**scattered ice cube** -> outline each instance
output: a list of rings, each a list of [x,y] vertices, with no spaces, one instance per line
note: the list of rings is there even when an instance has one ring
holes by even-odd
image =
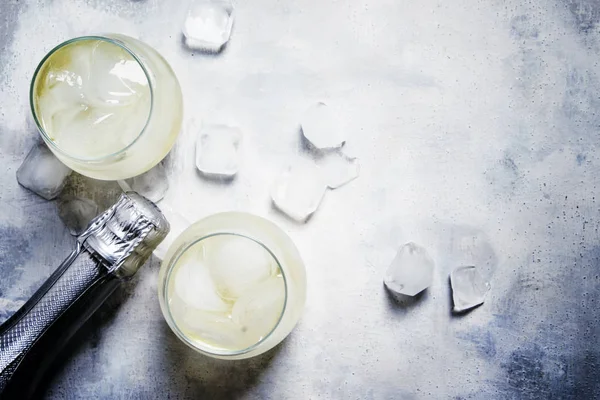
[[[414,296],[424,290],[432,284],[433,276],[434,262],[428,254],[426,249],[414,243],[410,242],[400,248],[391,264],[388,268],[385,275],[384,282],[387,288],[393,292],[410,296]]]
[[[207,252],[206,257],[206,262],[209,267],[212,277],[219,293],[224,299],[234,299],[240,297],[248,289],[267,279],[270,276],[275,259],[259,244],[245,237],[230,235],[219,235],[206,240],[211,241],[206,243]]]
[[[319,102],[309,108],[305,113],[302,119],[301,124],[302,134],[312,145],[318,149],[329,149],[341,147],[345,142],[341,129],[333,111],[325,103]]]
[[[338,151],[326,155],[318,160],[317,162],[324,174],[329,188],[336,189],[344,185],[357,178],[358,178],[360,169],[358,159],[346,156],[346,155]]]
[[[306,221],[317,209],[321,202],[326,190],[327,184],[323,175],[319,168],[311,162],[301,162],[289,167],[284,172],[281,176],[277,178],[271,190],[271,197],[276,207],[281,211],[294,220],[301,222]]]
[[[255,337],[254,342],[261,340],[269,333],[278,322],[282,312],[285,300],[285,284],[282,277],[273,277],[253,287],[242,296],[238,298],[233,307],[231,316],[233,321],[241,326],[242,330]]]
[[[209,177],[232,177],[238,172],[242,135],[241,131],[237,128],[224,125],[207,125],[202,127],[196,143],[196,166],[200,172]]]
[[[182,300],[186,306],[206,311],[217,312],[227,312],[231,307],[223,301],[211,276],[211,272],[204,260],[202,244],[197,244],[192,248],[187,250],[178,262],[181,266],[177,269],[174,281],[174,291]]]
[[[170,230],[168,234],[156,248],[153,253],[158,259],[163,260],[170,246],[181,233],[191,225],[191,222],[185,217],[166,204],[161,203],[159,207],[162,212],[170,224]]]
[[[234,19],[234,9],[231,1],[221,0],[193,0],[188,12],[184,25],[183,30],[186,45],[190,48],[215,53],[220,51],[225,44],[229,41]]]
[[[490,284],[485,280],[474,266],[462,266],[452,270],[450,277],[454,306],[453,311],[458,312],[467,310],[484,303],[485,297],[490,288]]]
[[[98,213],[99,207],[95,202],[89,199],[80,197],[69,197],[71,196],[58,200],[58,214],[69,230],[72,235],[76,236],[82,233],[87,227],[89,223]]]
[[[64,188],[66,179],[73,172],[53,155],[45,144],[39,143],[34,145],[17,171],[16,176],[19,184],[48,200],[56,198]]]
[[[132,190],[142,195],[151,201],[156,203],[163,199],[169,187],[166,170],[162,162],[161,162],[147,172],[132,178],[122,181],[118,181],[119,184],[124,191]]]

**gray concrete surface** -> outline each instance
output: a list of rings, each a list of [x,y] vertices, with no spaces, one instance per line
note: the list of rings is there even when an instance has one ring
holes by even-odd
[[[0,3],[0,152],[3,166],[0,176],[0,322],[24,302],[67,254],[74,242],[57,216],[56,206],[17,186],[15,172],[36,137],[29,115],[27,90],[35,65],[54,44],[80,34],[114,31],[136,35],[159,50],[171,64],[183,85],[185,103],[185,128],[169,160],[171,189],[165,200],[192,220],[221,210],[244,210],[267,216],[285,229],[297,243],[308,269],[308,301],[303,319],[287,340],[267,355],[246,361],[222,362],[195,355],[172,335],[161,316],[156,295],[157,259],[150,263],[91,319],[62,356],[43,390],[46,398],[166,398],[331,399],[600,399],[600,248],[598,244],[600,155],[597,150],[600,125],[600,4],[594,0],[424,1],[372,0],[236,2],[237,17],[231,42],[220,56],[205,56],[182,48],[180,30],[188,2],[148,0],[24,1],[8,0]],[[361,158],[361,178],[327,195],[316,215],[305,225],[295,224],[271,209],[267,190],[275,174],[292,158],[305,156],[299,143],[298,120],[305,108],[321,99],[340,110],[348,136],[347,151]],[[196,175],[190,155],[196,127],[200,120],[235,122],[245,131],[244,161],[239,177],[228,185],[209,182]],[[436,262],[434,285],[412,303],[397,303],[385,293],[381,280],[399,245],[411,239],[428,248]],[[462,263],[476,263],[491,280],[492,288],[485,305],[459,318],[450,314],[449,270]],[[74,175],[66,192],[86,194],[106,207],[119,191],[115,184],[94,182]]]

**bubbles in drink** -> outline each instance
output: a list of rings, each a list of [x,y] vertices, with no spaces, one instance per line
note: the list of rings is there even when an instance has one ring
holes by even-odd
[[[206,238],[188,248],[177,261],[173,269],[168,289],[169,307],[173,320],[185,335],[209,346],[230,350],[241,350],[251,346],[264,339],[277,324],[282,313],[285,301],[285,283],[280,269],[272,255],[258,243],[248,238],[231,234],[224,234]]]

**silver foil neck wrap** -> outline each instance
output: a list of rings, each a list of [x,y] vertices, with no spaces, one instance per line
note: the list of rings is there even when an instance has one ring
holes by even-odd
[[[168,233],[170,228],[169,223],[154,203],[134,192],[128,192],[123,194],[116,204],[95,218],[90,224],[87,230],[78,237],[78,244],[101,257],[110,272],[120,277],[128,277],[136,273],[150,256],[152,252]]]

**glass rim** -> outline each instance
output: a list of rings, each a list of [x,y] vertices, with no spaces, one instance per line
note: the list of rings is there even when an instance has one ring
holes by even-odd
[[[170,260],[164,278],[162,298],[164,305],[165,316],[169,325],[177,336],[186,344],[193,349],[209,356],[224,357],[233,357],[250,353],[267,340],[279,326],[287,309],[288,297],[288,284],[285,272],[277,256],[264,244],[260,241],[247,235],[234,232],[216,232],[205,235],[178,249]],[[203,240],[213,237],[227,235],[229,235],[241,237],[252,241],[265,249],[275,261],[281,273],[283,279],[285,295],[281,312],[276,322],[271,329],[262,339],[248,347],[238,350],[230,350],[216,351],[199,346],[188,338],[179,328],[171,313],[168,296],[169,288],[168,284],[171,278],[171,274],[175,266],[179,260],[190,248]]]
[[[29,96],[30,108],[36,125],[45,142],[48,144],[51,149],[72,160],[79,162],[100,162],[117,156],[123,153],[132,147],[142,136],[148,127],[154,108],[154,87],[149,72],[139,57],[126,44],[119,40],[108,36],[94,35],[89,35],[72,38],[59,44],[50,50],[42,59],[35,70],[30,85]],[[127,52],[136,62],[141,68],[147,80],[150,93],[150,108],[144,125],[134,140],[121,149],[113,153],[93,158],[83,158],[71,155],[60,147],[48,134],[42,126],[37,115],[34,99],[34,91],[39,73],[42,68],[50,57],[59,50],[73,43],[87,40],[100,40],[118,46]]]

